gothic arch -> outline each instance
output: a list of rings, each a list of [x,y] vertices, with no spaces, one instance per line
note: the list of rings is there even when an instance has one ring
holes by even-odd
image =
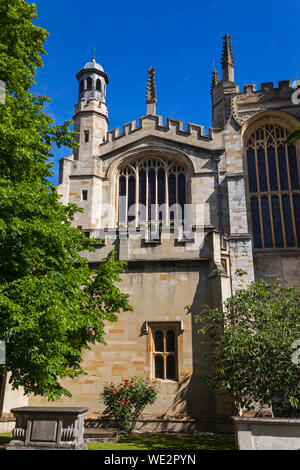
[[[299,125],[299,121],[289,114],[276,110],[271,110],[256,114],[245,123],[242,129],[243,149],[243,160],[245,172],[245,183],[247,198],[247,209],[249,226],[253,235],[254,248],[263,249],[283,249],[300,247],[300,142],[295,145],[287,146],[285,142],[288,135],[295,127]]]
[[[109,167],[106,174],[107,179],[110,181],[110,189],[111,187],[110,200],[112,201],[113,211],[111,223],[113,227],[117,225],[118,217],[119,180],[120,170],[133,162],[140,160],[151,160],[167,159],[176,163],[184,168],[186,181],[186,203],[191,203],[191,176],[194,172],[194,168],[193,164],[187,155],[183,152],[166,147],[161,148],[156,146],[148,146],[144,149],[137,149],[127,152],[112,162]]]

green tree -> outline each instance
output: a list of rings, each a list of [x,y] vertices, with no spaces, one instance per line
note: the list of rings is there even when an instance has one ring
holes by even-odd
[[[88,240],[80,230],[71,226],[74,215],[79,209],[74,205],[63,206],[60,202],[54,185],[50,182],[52,145],[75,147],[74,135],[69,129],[70,121],[58,126],[44,111],[44,105],[49,99],[43,96],[36,96],[31,92],[37,68],[42,66],[43,43],[48,35],[47,31],[33,23],[37,19],[36,6],[23,0],[0,0],[0,79],[6,83],[6,104],[0,104],[0,339],[6,342],[6,370],[11,372],[11,384],[14,389],[23,386],[26,394],[39,394],[54,400],[64,394],[70,396],[69,392],[61,385],[60,380],[66,377],[72,378],[84,373],[81,365],[83,349],[97,342],[104,342],[104,321],[115,321],[118,312],[132,310],[128,302],[128,295],[122,294],[115,284],[120,281],[119,273],[124,270],[124,263],[116,261],[114,251],[102,263],[98,271],[90,271],[86,258],[79,254],[84,250],[92,251],[95,240]]]
[[[220,308],[213,309],[205,308],[202,314],[196,318],[202,328],[198,331],[203,335],[208,335],[214,342],[214,367],[206,380],[209,385],[230,393],[236,406],[250,410],[255,409],[259,412],[264,406],[271,406],[275,415],[300,416],[300,360],[293,360],[293,347],[300,338],[300,293],[296,286],[286,287],[279,284],[272,284],[262,280],[253,282],[245,289],[237,290],[235,294],[224,302]]]
[[[293,143],[298,140],[300,139],[300,126],[297,126],[290,134],[287,140],[288,145],[289,144]]]

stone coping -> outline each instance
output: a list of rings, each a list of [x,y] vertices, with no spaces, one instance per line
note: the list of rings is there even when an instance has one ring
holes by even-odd
[[[51,413],[62,414],[79,414],[84,413],[88,411],[88,408],[82,407],[32,407],[28,406],[28,407],[24,406],[26,407],[20,407],[11,409],[11,413],[42,413],[47,414]]]
[[[289,424],[291,425],[295,424],[300,425],[300,418],[274,418],[252,417],[245,417],[233,416],[232,418],[234,422],[235,423],[264,424]]]

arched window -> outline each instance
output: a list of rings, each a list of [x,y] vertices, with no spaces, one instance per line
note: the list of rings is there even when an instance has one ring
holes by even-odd
[[[101,92],[101,83],[100,79],[97,79],[96,84],[96,90]]]
[[[81,80],[80,85],[80,92],[83,92],[84,90],[84,80]]]
[[[89,77],[87,79],[87,90],[92,90],[92,79],[93,78]]]
[[[137,221],[159,221],[163,220],[167,222],[177,220],[179,221],[184,219],[184,206],[186,202],[186,172],[184,167],[176,162],[165,158],[153,159],[137,160],[121,168],[119,174],[119,222],[129,222],[135,219]]]
[[[285,142],[289,133],[287,129],[278,125],[266,124],[257,129],[246,141],[248,177],[248,182],[254,243],[254,248],[284,248],[300,246],[300,166],[295,145],[287,146]]]

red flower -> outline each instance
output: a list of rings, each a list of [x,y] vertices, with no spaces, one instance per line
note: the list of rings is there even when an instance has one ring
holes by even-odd
[[[151,391],[154,392],[153,388]]]
[[[129,387],[132,387],[132,385],[129,385]]]
[[[126,388],[126,385],[124,385],[124,388]]]
[[[124,405],[125,406],[127,406],[126,402]]]
[[[123,382],[127,383],[130,381],[126,380]]]
[[[124,400],[120,399],[120,402],[123,403],[123,401]]]

